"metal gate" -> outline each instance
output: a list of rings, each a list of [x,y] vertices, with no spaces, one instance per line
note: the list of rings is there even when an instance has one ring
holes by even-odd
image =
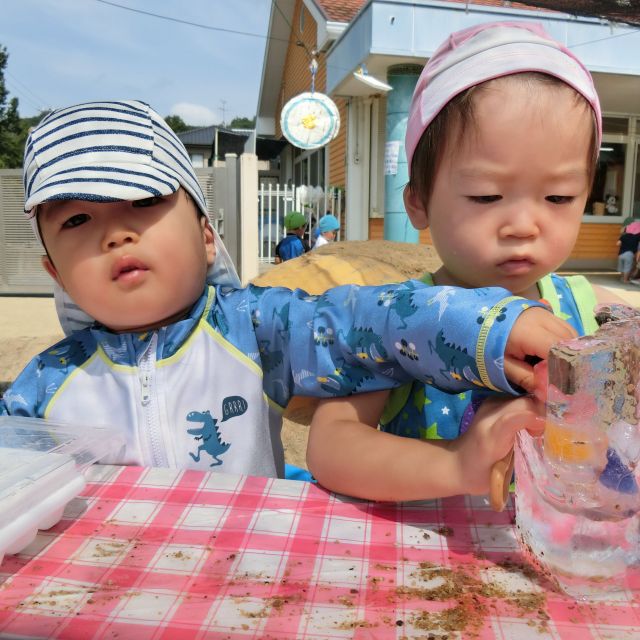
[[[342,225],[342,213],[343,193],[342,189],[332,188],[325,190],[319,187],[261,184],[258,191],[259,259],[260,263],[273,263],[275,256],[275,248],[281,238],[285,236],[284,219],[290,211],[298,211],[303,213],[307,219],[307,229],[306,238],[312,246],[313,240],[312,235],[320,218],[326,213],[332,213]],[[340,229],[336,239],[340,240]]]

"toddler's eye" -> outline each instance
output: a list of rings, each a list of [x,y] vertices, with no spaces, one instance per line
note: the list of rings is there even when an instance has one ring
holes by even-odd
[[[568,204],[574,201],[574,196],[549,195],[545,199],[553,204]]]
[[[76,214],[72,216],[63,222],[61,226],[63,228],[71,228],[79,226],[86,222],[90,219],[88,214],[83,213],[81,214]]]
[[[162,198],[158,196],[153,196],[151,197],[133,201],[132,204],[133,207],[149,207],[154,206],[162,202]]]
[[[496,202],[502,199],[502,195],[489,195],[471,196],[467,196],[472,202],[480,204],[487,204]]]

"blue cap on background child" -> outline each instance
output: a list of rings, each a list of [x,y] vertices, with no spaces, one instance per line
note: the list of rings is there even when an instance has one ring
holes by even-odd
[[[479,83],[500,77],[525,72],[541,72],[555,77],[563,81],[583,96],[591,106],[596,118],[598,148],[602,133],[600,104],[590,73],[569,49],[552,39],[539,24],[520,22],[496,22],[473,26],[452,34],[436,51],[423,69],[414,92],[408,119],[405,143],[405,148],[409,167],[418,144],[424,132],[446,104],[458,94]]]
[[[320,219],[318,226],[320,233],[324,233],[330,231],[335,231],[339,229],[340,225],[337,219],[333,214],[327,214]]]
[[[85,103],[56,110],[46,116],[30,133],[26,143],[24,162],[25,214],[30,218],[35,235],[41,241],[35,213],[37,205],[54,200],[82,200],[98,202],[130,201],[173,194],[181,187],[190,194],[199,210],[209,219],[205,198],[184,145],[159,114],[143,102],[130,100]],[[213,227],[217,258],[207,273],[207,282],[239,287],[240,282],[233,264],[219,236]],[[57,310],[63,330],[67,333],[92,323],[92,319],[76,306],[56,283],[54,290]]]

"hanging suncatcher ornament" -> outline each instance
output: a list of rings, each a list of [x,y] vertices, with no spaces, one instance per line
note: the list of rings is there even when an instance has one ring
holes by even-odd
[[[315,91],[315,77],[318,65],[315,57],[310,64],[310,69],[312,77],[311,92],[306,92],[295,96],[286,103],[281,112],[281,129],[285,137],[292,145],[304,149],[313,149],[323,147],[336,137],[339,131],[340,123],[340,118],[338,110],[334,102],[326,95]]]

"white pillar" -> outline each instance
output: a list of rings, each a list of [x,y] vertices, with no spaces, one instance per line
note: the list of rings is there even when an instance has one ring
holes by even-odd
[[[369,198],[370,146],[370,126],[371,100],[351,99],[348,105],[347,165],[346,203],[345,207],[346,233],[346,240],[368,240]]]
[[[240,220],[239,229],[242,249],[240,253],[239,268],[240,275],[243,285],[259,274],[259,235],[258,212],[258,174],[257,155],[245,153],[240,156]]]

